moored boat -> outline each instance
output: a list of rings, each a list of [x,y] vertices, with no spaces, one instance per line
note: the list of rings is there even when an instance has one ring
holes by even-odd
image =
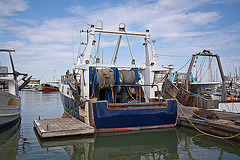
[[[155,61],[154,40],[153,43],[153,48],[151,48],[150,41],[150,34],[148,29],[146,32],[127,32],[125,24],[121,23],[117,31],[104,30],[102,21],[98,21],[100,26],[91,25],[91,28],[85,32],[90,35],[85,49],[82,54],[78,56],[77,63],[73,67],[72,73],[67,72],[67,74],[61,77],[61,81],[59,89],[64,109],[66,114],[79,119],[90,125],[95,127],[97,132],[104,132],[127,131],[145,129],[149,129],[173,127],[176,125],[177,111],[177,102],[174,100],[161,99],[159,87],[160,88],[162,84],[160,74],[166,71],[166,68],[157,65]],[[132,58],[131,65],[116,65],[116,62],[121,40],[125,35],[128,42],[127,36],[144,37],[145,55],[144,66],[137,66],[132,54],[130,50],[130,53]],[[93,45],[97,47],[99,51],[100,39],[103,34],[117,35],[118,37],[117,43],[111,64],[100,64],[100,59],[97,52],[95,56],[91,54]],[[98,34],[98,42],[93,38]],[[172,66],[167,69],[171,72]],[[130,45],[128,41],[129,49]]]
[[[42,87],[41,83],[41,79],[35,78],[31,78],[30,83],[29,81],[28,85],[25,86],[22,90],[37,91],[42,91],[43,90]]]
[[[21,111],[21,99],[14,89],[11,89],[10,88],[16,88],[12,86],[14,86],[17,85],[15,81],[11,79],[4,79],[4,81],[1,77],[0,82],[2,84],[6,84],[9,88],[10,90],[8,92],[6,89],[0,90],[0,103],[1,101],[0,108],[0,127],[2,127],[11,123],[19,119]],[[4,85],[0,85],[3,86],[5,86]]]
[[[21,100],[19,92],[30,80],[31,76],[26,80],[24,80],[24,82],[19,88],[17,82],[17,78],[19,75],[23,75],[25,77],[22,79],[26,79],[27,74],[20,73],[16,71],[15,71],[11,54],[11,52],[15,52],[14,50],[10,50],[0,49],[0,52],[8,52],[9,54],[10,59],[12,67],[12,73],[8,73],[8,67],[6,66],[0,66],[0,103],[0,127],[2,127],[12,123],[20,118],[21,108]]]
[[[51,81],[49,82],[43,83],[42,86],[44,92],[58,91],[59,89],[59,81]]]
[[[228,78],[224,74],[223,69],[221,63],[220,57],[218,54],[212,53],[208,50],[205,49],[201,52],[197,52],[192,55],[191,61],[187,73],[172,73],[164,78],[164,83],[162,91],[162,96],[166,98],[175,98],[183,105],[192,107],[196,107],[200,108],[204,110],[209,109],[209,110],[222,111],[236,113],[240,113],[240,100],[238,99],[237,92],[228,89],[233,85],[226,86],[230,83]],[[219,72],[221,76],[221,82],[213,81],[209,81],[201,82],[201,80],[207,71],[213,69],[211,68],[212,58],[216,58],[217,63]],[[203,75],[197,74],[200,69],[201,71],[204,64],[205,59],[203,59],[199,68],[196,72],[195,78],[193,75],[192,68],[196,66],[197,61],[196,60],[198,56],[205,57],[209,57],[209,64],[207,69]],[[211,73],[207,79],[213,79]],[[202,77],[198,80],[197,76]],[[169,91],[171,92],[169,95]]]

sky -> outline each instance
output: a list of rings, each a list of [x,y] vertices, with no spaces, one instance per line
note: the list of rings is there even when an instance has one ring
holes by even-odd
[[[79,44],[86,39],[84,35],[80,35],[80,30],[86,30],[89,24],[95,24],[97,20],[103,21],[104,29],[117,30],[120,22],[126,23],[126,31],[132,31],[145,32],[146,28],[150,30],[151,40],[156,40],[155,49],[158,56],[155,61],[160,65],[166,65],[173,64],[176,71],[183,66],[189,59],[193,53],[200,52],[204,49],[209,49],[212,53],[216,53],[220,55],[225,75],[233,75],[236,69],[239,75],[240,55],[240,0],[135,0],[131,1],[125,0],[120,0],[116,1],[110,0],[17,0],[0,0],[0,48],[9,49],[15,49],[17,53],[13,53],[16,70],[32,75],[45,81],[49,81],[53,79],[60,79],[61,75],[65,74],[66,70],[72,68],[77,56],[83,49]],[[100,48],[113,48],[113,50],[107,49],[102,50],[105,58],[111,59],[117,39],[105,37],[100,44]],[[135,47],[135,44],[145,42],[142,38],[137,40],[129,38],[130,43],[133,54],[136,60],[144,58],[144,47]],[[128,48],[127,41],[122,41],[121,47]],[[122,56],[118,62],[125,62],[126,57]],[[122,49],[122,55],[126,54],[127,50]],[[182,71],[187,71],[186,66]]]

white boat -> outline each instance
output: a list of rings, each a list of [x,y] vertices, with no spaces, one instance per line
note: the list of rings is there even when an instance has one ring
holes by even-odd
[[[28,74],[23,74],[16,71],[15,71],[12,58],[11,56],[11,52],[16,52],[13,50],[8,50],[0,49],[0,52],[8,52],[9,54],[10,59],[12,67],[12,73],[8,73],[8,67],[6,66],[0,66],[0,127],[2,127],[12,123],[20,118],[21,108],[21,99],[19,94],[19,90],[25,86],[29,81],[31,77],[29,78],[19,87],[17,82],[17,78],[19,75],[23,75],[25,80],[26,75]]]
[[[0,103],[1,101],[0,108],[0,127],[7,125],[13,122],[19,118],[20,117],[21,109],[21,99],[18,92],[17,85],[16,81],[12,79],[6,79],[0,78],[0,82],[1,86],[5,86],[8,88],[1,88],[0,93]],[[4,84],[6,85],[1,85]]]
[[[174,100],[161,99],[160,92],[161,82],[166,73],[170,72],[173,67],[169,65],[167,68],[157,65],[155,59],[154,40],[152,47],[151,45],[149,29],[144,32],[137,32],[127,31],[124,23],[119,24],[118,30],[114,31],[103,29],[103,23],[100,21],[95,25],[91,25],[89,30],[80,32],[85,32],[89,35],[86,47],[82,53],[78,55],[77,62],[73,67],[72,73],[69,73],[69,69],[62,77],[59,89],[64,109],[66,114],[74,117],[85,122],[85,123],[95,127],[97,133],[105,132],[128,131],[147,129],[174,127],[176,124],[177,110],[177,102]],[[130,48],[129,51],[129,65],[121,60],[117,61],[118,55],[124,56],[125,52],[118,52],[120,47],[121,40],[126,38],[129,49],[130,45],[128,40],[128,36],[137,37],[141,37],[143,40],[136,41],[140,46],[145,45],[145,58],[137,58],[136,63]],[[111,40],[115,37],[117,41],[111,64],[107,62],[109,56],[100,59],[99,52],[101,37]],[[94,57],[93,53],[93,49],[95,45],[98,48]],[[136,65],[142,61],[144,65]],[[136,56],[140,57],[140,53]],[[98,40],[93,40],[97,37]]]
[[[25,86],[22,90],[37,91],[42,91],[43,89],[41,83],[41,79],[35,78],[31,78],[30,83],[29,81],[28,85]]]

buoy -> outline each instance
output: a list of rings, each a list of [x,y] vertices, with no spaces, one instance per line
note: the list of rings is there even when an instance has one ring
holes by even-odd
[[[233,93],[230,93],[230,96],[231,100],[234,100]]]

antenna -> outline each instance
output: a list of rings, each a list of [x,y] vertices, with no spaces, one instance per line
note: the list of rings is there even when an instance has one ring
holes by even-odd
[[[73,31],[72,33],[72,43],[73,55],[73,66],[74,64],[74,44],[73,35]]]

